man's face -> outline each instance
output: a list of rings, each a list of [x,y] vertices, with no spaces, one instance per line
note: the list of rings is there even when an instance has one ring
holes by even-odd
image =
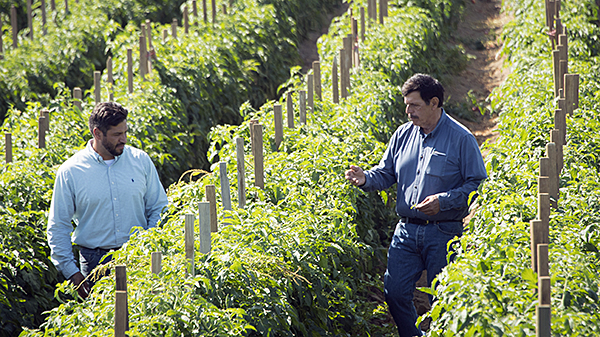
[[[115,126],[111,126],[105,136],[99,129],[100,140],[103,147],[113,156],[118,156],[122,154],[127,140],[127,132],[128,128],[125,120],[119,124]]]
[[[404,102],[406,105],[406,112],[410,120],[417,126],[428,128],[436,125],[439,117],[437,113],[438,98],[434,97],[430,101],[428,106],[421,97],[420,92],[414,91],[404,97]]]

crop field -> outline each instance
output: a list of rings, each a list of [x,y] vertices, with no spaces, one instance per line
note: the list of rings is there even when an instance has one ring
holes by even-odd
[[[394,211],[395,189],[367,194],[347,183],[343,174],[350,164],[370,167],[378,163],[394,130],[407,121],[400,86],[415,72],[429,73],[443,81],[462,72],[471,58],[453,36],[466,4],[461,0],[404,1],[380,1],[358,0],[348,4],[338,0],[137,1],[0,1],[0,118],[3,136],[0,143],[0,336],[121,336],[122,322],[126,322],[128,336],[398,336],[382,296],[387,247],[398,218]],[[419,318],[430,320],[428,336],[589,336],[600,336],[600,53],[600,10],[596,0],[563,1],[558,12],[547,15],[548,1],[504,0],[501,7],[510,18],[500,38],[509,78],[486,99],[487,113],[498,116],[497,139],[482,144],[488,177],[480,187],[462,238],[455,238],[456,257],[437,278],[435,288],[420,290],[435,295],[431,310]],[[97,101],[121,102],[128,110],[128,143],[150,154],[170,201],[157,227],[136,232],[105,267],[111,274],[98,280],[88,299],[82,300],[51,262],[46,233],[48,212],[57,168],[91,139],[86,120]],[[318,63],[303,68],[298,46],[317,32]],[[562,94],[557,89],[560,71],[578,75],[577,104],[560,99],[572,93],[563,79]],[[122,309],[115,283],[115,267],[126,266],[126,311]],[[544,158],[563,165],[554,178],[545,176]],[[547,248],[547,276],[536,258],[539,244]],[[568,68],[561,68],[554,49],[565,50]],[[536,224],[547,222],[547,237],[537,237]],[[545,325],[542,317],[548,317],[548,335],[540,334]],[[214,215],[205,217],[207,201]],[[559,34],[566,36],[568,48],[560,42]]]

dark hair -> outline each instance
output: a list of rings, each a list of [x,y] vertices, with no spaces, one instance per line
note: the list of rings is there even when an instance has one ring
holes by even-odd
[[[94,128],[98,128],[105,136],[111,126],[116,126],[125,120],[126,120],[128,113],[127,109],[126,109],[117,103],[111,102],[103,102],[97,104],[93,110],[89,118],[89,128],[93,135]]]
[[[402,87],[402,93],[404,97],[411,93],[416,91],[419,92],[421,97],[426,104],[429,105],[430,101],[433,97],[437,97],[439,101],[438,107],[442,107],[444,98],[444,89],[440,82],[436,79],[431,76],[426,74],[421,74],[419,73],[414,75],[405,82]]]

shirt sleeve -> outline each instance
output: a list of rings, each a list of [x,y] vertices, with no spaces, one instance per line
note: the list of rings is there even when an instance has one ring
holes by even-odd
[[[460,144],[460,166],[461,174],[464,179],[464,183],[460,186],[454,189],[444,192],[438,194],[440,206],[440,211],[446,211],[452,209],[463,209],[468,207],[469,195],[477,190],[481,182],[487,178],[487,174],[481,153],[478,145],[474,136],[470,134],[464,136]]]
[[[53,193],[49,214],[47,232],[48,243],[51,250],[51,259],[59,271],[68,279],[73,275],[79,271],[73,254],[71,238],[71,234],[73,230],[72,220],[75,209],[74,197],[71,186],[69,186],[68,173],[64,171],[59,170],[56,176]]]
[[[391,139],[385,152],[379,164],[371,169],[365,172],[365,176],[366,180],[364,185],[360,186],[361,189],[367,192],[379,190],[384,190],[392,186],[397,181],[394,158],[395,151],[399,131],[397,130]]]
[[[162,212],[168,204],[168,201],[166,193],[161,183],[156,169],[149,156],[146,156],[147,160],[147,186],[146,193],[144,197],[145,207],[145,211],[147,222],[147,228],[151,228],[156,226],[160,218]]]

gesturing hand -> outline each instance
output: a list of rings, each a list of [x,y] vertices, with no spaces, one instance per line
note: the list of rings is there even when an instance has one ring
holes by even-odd
[[[356,186],[360,186],[364,185],[366,181],[366,177],[362,168],[358,167],[359,166],[350,165],[350,169],[345,172],[345,178],[351,183]]]
[[[432,195],[427,197],[423,200],[423,201],[415,206],[416,209],[421,212],[427,215],[433,215],[437,214],[440,210],[440,206],[438,196],[436,195]]]

